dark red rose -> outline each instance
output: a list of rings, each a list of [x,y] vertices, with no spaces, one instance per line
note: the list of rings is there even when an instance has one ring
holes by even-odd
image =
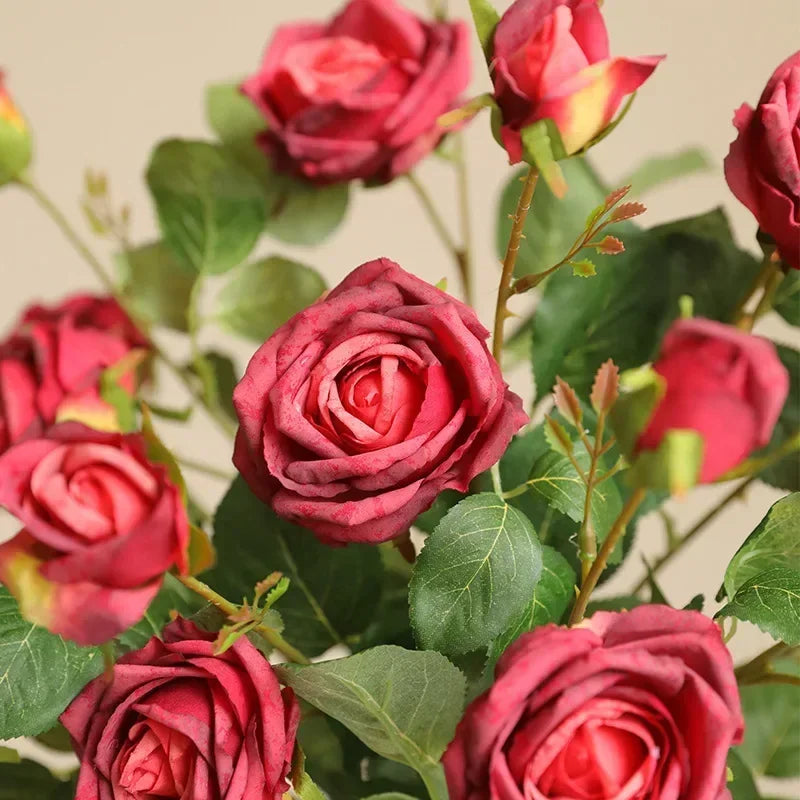
[[[773,238],[783,261],[792,268],[800,269],[800,50],[779,66],[768,83],[755,110],[745,103],[735,112],[734,125],[740,133],[731,145],[725,164],[726,179],[733,193],[754,215],[761,229]]]
[[[35,305],[28,308],[8,339],[0,343],[0,452],[26,435],[35,435],[57,420],[78,417],[98,428],[113,428],[116,424],[115,412],[99,397],[98,380],[104,369],[118,362],[134,349],[148,349],[148,342],[113,298],[78,295],[54,306]],[[133,393],[136,377],[132,372],[122,377],[121,383]]]
[[[426,22],[391,0],[350,0],[342,11],[328,24],[294,23],[280,27],[267,48],[260,70],[242,83],[242,90],[265,117],[267,129],[258,139],[279,170],[291,172],[320,184],[358,179],[385,181],[408,171],[435,147],[444,132],[435,125],[438,117],[452,107],[470,80],[469,31],[464,23]]]
[[[556,123],[568,155],[579,151],[606,128],[619,110],[624,97],[635,91],[647,80],[663,57],[615,58],[610,57],[608,36],[598,0],[516,0],[501,19],[494,36],[492,70],[496,99],[501,109],[503,121],[501,136],[512,164],[522,160],[521,129],[548,117]]]
[[[699,481],[710,482],[742,462],[755,450],[768,444],[788,393],[789,381],[787,370],[779,360],[774,345],[769,341],[715,321],[699,318],[677,320],[664,337],[661,353],[652,368],[666,380],[666,391],[638,442],[637,450],[656,450],[667,431],[680,429],[697,431],[704,439],[704,454]]]
[[[114,665],[111,683],[102,676],[89,684],[60,717],[72,737],[81,763],[76,795],[79,800],[114,800],[118,798],[156,798],[190,800],[280,800],[289,787],[286,778],[292,758],[299,715],[298,705],[291,690],[282,688],[265,657],[244,636],[222,655],[214,656],[214,636],[179,618],[165,629],[162,640],[154,636],[144,648],[123,657]]]
[[[471,308],[407,272],[386,258],[362,264],[326,297],[285,323],[255,354],[233,396],[240,423],[233,461],[253,490],[279,514],[314,531],[323,542],[380,542],[398,535],[447,488],[466,491],[471,480],[498,460],[515,432],[528,421],[519,397],[509,391],[485,343],[489,335]]]
[[[581,627],[570,629],[547,625],[521,637],[499,660],[493,687],[469,706],[444,759],[451,800],[545,800],[549,798],[582,798],[596,800],[720,800],[730,796],[726,788],[726,758],[730,747],[742,741],[743,719],[731,658],[723,643],[718,626],[700,613],[649,605],[622,613],[597,613]]]
[[[162,585],[164,572],[175,566],[181,572],[187,572],[188,520],[179,490],[170,481],[163,466],[148,461],[142,436],[103,433],[73,422],[56,425],[40,437],[22,440],[0,456],[0,504],[21,520],[25,528],[12,540],[0,545],[0,579],[17,598],[24,617],[81,644],[103,643],[139,620]]]

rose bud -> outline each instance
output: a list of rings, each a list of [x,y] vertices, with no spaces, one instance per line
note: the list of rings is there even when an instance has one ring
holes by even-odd
[[[502,113],[501,139],[512,164],[524,158],[520,131],[538,120],[552,119],[558,128],[567,154],[578,152],[604,131],[618,110],[624,97],[637,90],[652,73],[664,56],[648,56],[636,58],[611,58],[605,23],[597,0],[516,0],[500,20],[494,35],[492,70],[496,100]]]
[[[0,186],[21,176],[30,163],[32,154],[32,139],[28,126],[7,90],[5,86],[3,74],[0,70]]]
[[[522,636],[505,652],[498,664],[493,686],[469,706],[443,759],[451,800],[542,800],[546,798],[592,798],[596,800],[668,800],[717,800],[726,796],[726,758],[730,747],[741,742],[744,723],[731,659],[715,623],[697,612],[648,605],[623,613],[598,612],[580,628],[542,627]]]
[[[464,23],[426,22],[391,0],[353,0],[328,24],[295,23],[279,27],[266,50],[260,70],[242,83],[242,90],[264,116],[267,130],[257,140],[279,169],[321,184],[361,179],[384,182],[408,171],[437,145],[444,131],[437,126],[437,118],[452,107],[470,80],[470,32]]]
[[[769,341],[715,321],[699,318],[676,320],[665,336],[660,354],[652,368],[666,381],[666,390],[637,444],[637,451],[657,449],[666,433],[672,430],[692,430],[700,434],[704,442],[703,459],[699,478],[700,482],[710,482],[737,466],[752,452],[768,443],[787,396],[789,387],[788,372],[778,358],[774,345]]]
[[[137,329],[116,301],[111,298],[77,295],[54,306],[35,305],[27,309],[9,338],[0,344],[0,453],[25,435],[38,432],[55,421],[77,417],[96,428],[113,429],[117,426],[115,411],[100,398],[98,384],[102,371],[119,362],[133,350],[149,348],[148,341]],[[136,375],[131,372],[120,377],[120,384],[133,395],[136,387]]]
[[[247,800],[280,800],[289,787],[286,778],[292,759],[300,711],[291,689],[282,690],[268,661],[244,636],[220,656],[214,654],[214,637],[180,617],[164,629],[162,640],[154,636],[143,649],[127,654],[114,665],[112,681],[101,676],[89,684],[60,717],[71,736],[81,763],[75,796],[81,800],[110,800],[114,798],[137,798]]]
[[[734,114],[734,124],[739,132],[725,160],[725,173],[728,184],[733,193],[753,214],[762,230],[773,238],[783,261],[790,267],[800,270],[800,148],[800,50],[778,66],[766,87],[755,110],[745,103]]]
[[[324,542],[380,542],[397,536],[448,487],[465,493],[472,479],[500,459],[514,433],[527,422],[520,398],[509,391],[486,344],[488,334],[473,309],[405,271],[387,258],[362,264],[325,298],[289,320],[256,352],[233,396],[240,423],[233,461],[254,492],[273,507],[278,514],[310,529]]]
[[[162,585],[164,572],[173,567],[186,574],[189,523],[179,490],[168,478],[165,467],[148,461],[142,436],[103,433],[72,422],[55,426],[40,437],[24,439],[0,455],[0,504],[21,520],[25,528],[12,540],[0,545],[0,580],[18,599],[22,613],[30,621],[83,645],[104,643],[139,620]]]

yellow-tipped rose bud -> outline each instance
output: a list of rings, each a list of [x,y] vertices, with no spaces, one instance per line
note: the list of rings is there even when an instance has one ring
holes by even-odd
[[[32,138],[26,122],[5,87],[3,75],[0,71],[0,186],[18,177],[26,169],[30,162],[32,154]]]

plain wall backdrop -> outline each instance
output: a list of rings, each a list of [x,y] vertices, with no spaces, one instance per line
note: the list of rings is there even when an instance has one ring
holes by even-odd
[[[114,200],[132,204],[132,241],[142,243],[158,236],[142,175],[156,140],[172,136],[203,138],[211,134],[204,120],[204,85],[239,77],[256,68],[270,34],[282,21],[330,16],[340,5],[336,0],[237,0],[140,0],[134,3],[82,0],[69,2],[0,0],[0,62],[11,90],[35,133],[35,175],[105,260],[112,255],[106,242],[93,239],[78,207],[85,167],[107,171]],[[713,169],[648,194],[646,226],[723,206],[730,216],[740,244],[755,250],[755,222],[726,189],[721,162],[733,137],[732,114],[743,101],[754,103],[776,65],[800,46],[800,3],[796,0],[607,0],[604,6],[614,55],[667,54],[668,58],[643,87],[623,125],[591,153],[593,161],[612,185],[648,156],[699,144],[711,156]],[[452,290],[460,286],[452,264],[404,181],[386,188],[355,191],[346,222],[322,247],[310,250],[262,239],[257,254],[282,253],[304,260],[321,270],[331,286],[362,261],[385,255],[432,282],[448,276]],[[12,187],[0,189],[0,328],[8,329],[23,305],[35,300],[53,301],[71,291],[97,289],[89,269],[30,198]],[[707,532],[662,573],[663,589],[674,604],[683,605],[698,591],[705,592],[710,610],[727,561],[780,493],[758,485],[743,502],[731,505]],[[480,313],[490,326],[499,269],[493,243],[497,195],[511,172],[482,115],[467,132]],[[231,447],[198,416],[188,428],[168,428],[165,439],[186,453],[227,465]],[[456,231],[451,170],[439,163],[426,163],[419,171]],[[724,490],[706,487],[671,507],[684,531]],[[654,555],[662,549],[663,537],[658,519],[651,516],[639,530],[638,550]],[[731,645],[736,654],[745,658],[761,648],[766,639],[742,624]],[[641,560],[635,554],[609,587],[622,592],[641,574]],[[476,40],[474,60],[474,94],[490,85]],[[192,477],[211,506],[225,486]],[[449,0],[451,16],[469,17],[467,0]],[[768,329],[787,342],[793,335],[788,327],[773,322]],[[236,342],[241,368],[254,346]],[[523,368],[516,389],[529,393],[529,378]],[[14,532],[12,520],[0,518],[0,535]],[[426,0],[403,0],[407,6],[424,12]],[[205,335],[210,343],[223,337],[212,329]],[[167,384],[167,394],[179,399],[178,389]]]

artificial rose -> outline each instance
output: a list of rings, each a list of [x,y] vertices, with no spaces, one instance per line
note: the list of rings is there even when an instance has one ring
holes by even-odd
[[[103,643],[139,620],[162,585],[164,572],[174,566],[186,573],[189,524],[179,489],[168,479],[165,468],[146,459],[144,439],[138,434],[126,435],[100,432],[71,421],[49,429],[43,436],[20,441],[0,456],[0,504],[21,520],[25,527],[16,537],[0,546],[0,580],[18,599],[24,617],[82,645]]]
[[[0,70],[0,186],[21,176],[30,163],[32,152],[32,142],[30,130],[20,112],[6,88],[3,74]]]
[[[113,428],[117,424],[114,410],[100,399],[97,382],[103,370],[121,360],[134,349],[145,349],[150,345],[113,298],[77,295],[54,306],[35,305],[27,309],[9,337],[0,344],[0,452],[26,435],[37,435],[46,426],[60,419],[77,416],[98,428]],[[121,377],[120,383],[131,393],[135,390],[135,375],[132,371]]]
[[[362,264],[325,298],[288,321],[256,352],[233,396],[240,423],[233,461],[256,494],[269,503],[277,513],[314,531],[322,541],[377,543],[399,535],[447,487],[466,492],[471,479],[497,462],[515,432],[528,421],[519,397],[509,391],[485,342],[489,335],[471,308],[405,271],[387,258]]]
[[[436,125],[437,118],[451,107],[468,84],[470,73],[470,33],[465,23],[426,22],[391,0],[352,0],[329,24],[295,23],[279,28],[268,46],[260,70],[242,83],[242,90],[266,118],[267,129],[258,139],[279,170],[294,173],[319,184],[361,179],[385,181],[408,171],[435,147],[444,132]]]
[[[800,269],[800,50],[779,66],[768,83],[755,110],[745,103],[734,114],[734,124],[739,132],[725,161],[725,175],[732,192],[754,215],[761,229],[773,238],[783,261],[792,268]]]
[[[546,117],[555,121],[568,155],[577,152],[604,131],[615,115],[624,97],[635,91],[644,83],[664,57],[610,58],[607,30],[597,0],[516,0],[500,20],[494,35],[492,70],[496,99],[502,113],[501,137],[512,164],[523,158],[520,130]]]
[[[76,793],[77,800],[99,800],[159,798],[180,800],[280,800],[289,787],[286,778],[292,758],[299,715],[298,704],[289,688],[282,691],[268,661],[244,636],[223,654],[214,656],[214,636],[179,618],[164,630],[162,640],[154,636],[143,649],[123,656],[114,666],[111,682],[101,676],[88,685],[60,717],[71,736],[81,763]]]
[[[584,798],[594,800],[719,800],[729,796],[726,787],[726,759],[730,746],[740,743],[744,724],[730,655],[723,644],[719,627],[700,613],[650,605],[622,613],[597,613],[581,627],[569,629],[548,625],[523,636],[506,651],[497,665],[494,686],[469,706],[444,759],[451,800],[545,800],[549,798]]]
[[[788,372],[779,359],[773,344],[767,340],[715,321],[698,318],[677,320],[665,336],[660,355],[652,367],[666,382],[666,391],[637,444],[637,450],[656,450],[669,430],[693,430],[700,434],[704,442],[704,452],[699,481],[710,482],[742,462],[752,452],[768,443],[787,396],[789,387]]]

